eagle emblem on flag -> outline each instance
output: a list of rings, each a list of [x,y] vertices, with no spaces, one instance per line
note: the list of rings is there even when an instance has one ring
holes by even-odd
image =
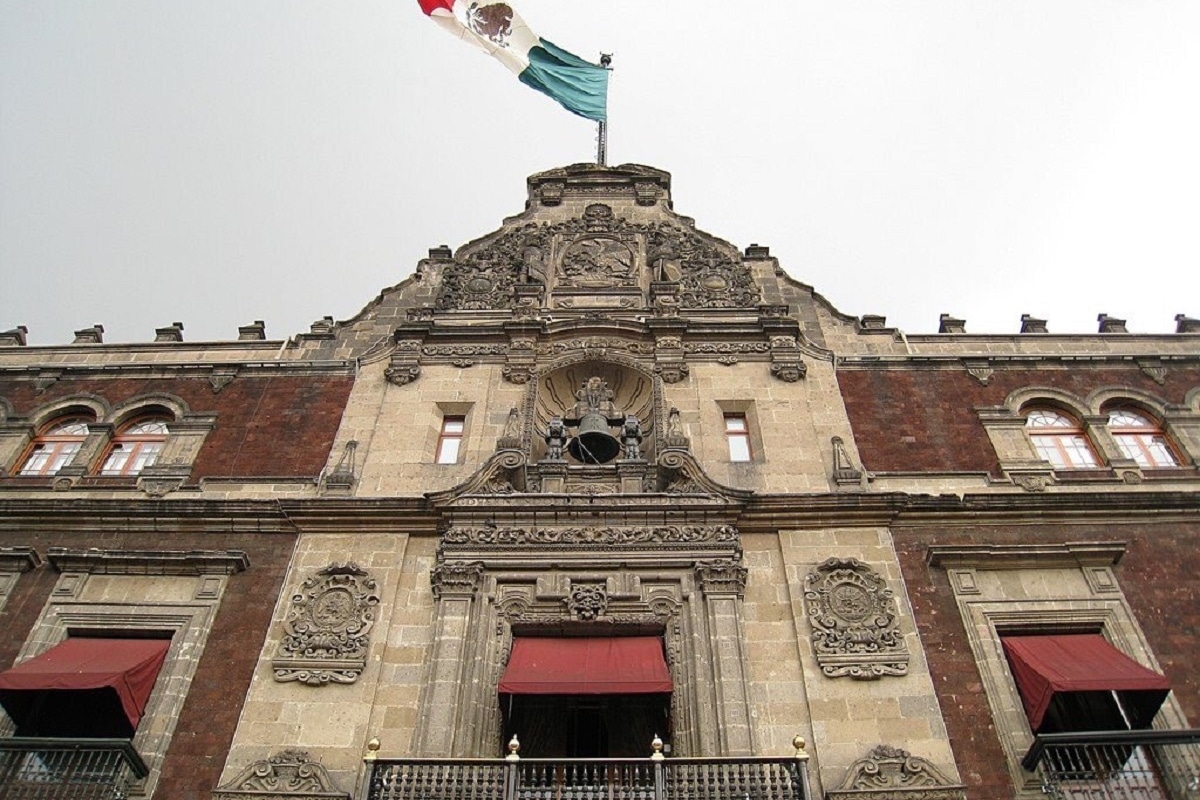
[[[505,3],[488,3],[472,2],[467,9],[467,18],[469,27],[477,34],[501,46],[507,46],[507,39],[512,34],[513,9]]]

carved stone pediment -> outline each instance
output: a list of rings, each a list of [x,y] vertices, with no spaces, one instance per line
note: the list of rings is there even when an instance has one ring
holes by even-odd
[[[897,623],[897,614],[892,592],[871,567],[856,559],[829,558],[809,573],[805,581],[805,604],[812,628],[812,641],[814,653],[823,673],[830,678],[847,676],[858,679],[875,679],[888,675],[901,676],[907,674],[909,655]]]
[[[951,780],[926,759],[914,756],[902,749],[885,745],[877,745],[865,758],[854,761],[840,787],[827,791],[827,798],[843,800],[966,800],[965,787]]]
[[[307,752],[295,750],[286,750],[270,757],[253,763],[226,784],[213,791],[211,800],[349,800],[349,794],[337,790],[324,767],[319,763],[311,760]]]
[[[501,230],[473,249],[465,249],[444,267],[436,307],[440,310],[513,310],[527,307],[530,300],[569,309],[650,307],[649,292],[651,285],[672,286],[672,308],[758,308],[762,299],[757,283],[735,247],[699,232],[681,219],[667,218],[660,221],[633,221],[617,215],[606,203],[590,203],[578,217],[554,222],[527,221]],[[541,287],[547,288],[551,297],[543,297]],[[535,292],[523,291],[523,287],[539,287]]]
[[[332,683],[354,683],[365,668],[370,635],[379,599],[375,580],[353,562],[342,565],[331,564],[305,580],[294,595],[285,625],[285,635],[272,662],[275,680],[282,682],[298,681],[313,686],[322,686]]]

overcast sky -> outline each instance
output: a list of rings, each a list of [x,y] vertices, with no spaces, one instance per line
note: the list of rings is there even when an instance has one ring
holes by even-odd
[[[650,164],[673,173],[675,209],[740,248],[764,243],[793,277],[812,285],[845,314],[880,314],[911,333],[936,331],[939,312],[966,318],[968,332],[1016,332],[1022,312],[1048,318],[1051,332],[1094,332],[1099,312],[1127,319],[1133,332],[1170,332],[1177,312],[1200,317],[1200,8],[1198,0],[968,0],[713,2],[706,0],[512,0],[536,33],[584,57],[614,53],[610,100],[610,163]],[[407,0],[0,0],[0,331],[27,324],[31,344],[69,343],[74,330],[102,322],[109,342],[151,340],[155,329],[182,320],[187,341],[236,338],[237,327],[262,318],[272,339],[302,332],[324,314],[343,320],[407,274],[432,245],[464,245],[523,209],[527,174],[594,158],[594,127],[521,84],[496,61],[449,36]]]

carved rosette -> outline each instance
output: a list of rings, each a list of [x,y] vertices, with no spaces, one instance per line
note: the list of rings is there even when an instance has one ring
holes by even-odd
[[[841,786],[827,792],[828,797],[842,800],[964,800],[966,796],[964,786],[953,781],[926,759],[914,756],[902,749],[881,744],[872,749],[868,755],[852,764]]]
[[[907,674],[909,655],[896,621],[897,614],[892,592],[871,567],[856,559],[830,558],[809,573],[805,581],[805,601],[812,628],[812,643],[817,662],[826,676],[876,679],[886,675],[901,676]]]
[[[440,598],[452,596],[474,596],[478,589],[484,573],[484,565],[480,562],[455,562],[441,564],[432,571],[430,577],[432,590],[435,597]]]
[[[307,752],[295,750],[285,750],[266,759],[256,761],[231,780],[213,792],[211,800],[331,800],[348,800],[349,794],[337,790],[324,767],[319,763],[312,760]]]
[[[298,681],[313,686],[323,686],[329,683],[354,683],[365,667],[371,631],[375,618],[374,609],[378,601],[376,581],[352,561],[343,565],[331,564],[303,582],[292,598],[292,606],[284,625],[285,635],[272,662],[275,680],[282,682]]]

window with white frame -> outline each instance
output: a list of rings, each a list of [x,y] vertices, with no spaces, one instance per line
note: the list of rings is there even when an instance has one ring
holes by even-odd
[[[1108,430],[1124,456],[1137,462],[1140,467],[1149,469],[1178,467],[1180,462],[1161,427],[1149,417],[1137,410],[1121,407],[1108,412]]]
[[[1056,469],[1086,469],[1099,467],[1099,462],[1082,426],[1075,418],[1054,408],[1038,407],[1027,411],[1025,427],[1035,451],[1040,458],[1048,462]]]

